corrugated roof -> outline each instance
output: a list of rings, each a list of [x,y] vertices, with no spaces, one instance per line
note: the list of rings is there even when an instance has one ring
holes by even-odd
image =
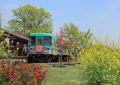
[[[7,35],[9,34],[10,36],[14,36],[21,39],[25,40],[29,40],[29,38],[19,34],[14,32],[3,30],[5,31],[4,34],[4,35],[8,34]]]

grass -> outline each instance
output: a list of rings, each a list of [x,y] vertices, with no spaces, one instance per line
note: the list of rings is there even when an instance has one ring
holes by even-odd
[[[74,66],[60,67],[54,67],[51,65],[44,65],[46,69],[47,68],[48,68],[48,72],[46,81],[42,84],[45,85],[82,85],[82,81],[83,82],[81,70],[80,71],[79,65]]]

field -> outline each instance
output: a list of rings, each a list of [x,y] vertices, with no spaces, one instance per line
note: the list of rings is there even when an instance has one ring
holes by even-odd
[[[47,78],[46,79],[44,83],[43,81],[43,85],[82,85],[83,80],[82,82],[82,76],[81,71],[79,67],[79,65],[73,66],[59,67],[53,67],[53,65],[46,64],[42,66],[46,67],[44,68],[48,68]]]

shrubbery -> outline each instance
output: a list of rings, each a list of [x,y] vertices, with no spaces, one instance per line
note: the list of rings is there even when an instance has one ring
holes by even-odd
[[[120,50],[117,45],[114,44],[110,46],[111,43],[106,44],[108,45],[103,45],[105,44],[101,42],[90,46],[89,48],[85,50],[83,48],[82,51],[80,53],[81,56],[79,60],[80,60],[81,66],[82,69],[83,67],[83,71],[85,78],[86,81],[84,82],[88,85],[107,85],[105,84],[110,85],[119,85],[120,83]]]
[[[3,39],[2,34],[5,32],[2,30],[0,30],[0,40],[1,38],[0,44],[0,48],[1,46],[0,51],[0,85],[41,85],[42,81],[46,78],[47,69],[43,69],[43,67],[39,65],[33,64],[25,64],[14,61],[12,61],[10,60],[10,56],[13,56],[19,48],[17,48],[13,50],[10,49],[11,45],[10,47],[10,43],[15,42],[13,41],[9,43],[9,38],[7,38]],[[19,44],[18,42],[17,45]]]
[[[1,62],[0,69],[0,82],[2,85],[6,84],[5,85],[7,84],[14,85],[41,85],[42,81],[45,79],[47,71],[47,69],[43,69],[43,67],[39,65],[40,66],[33,64],[19,64],[14,62],[13,64],[8,64],[10,65],[2,63]]]
[[[5,37],[3,37],[4,30],[3,32],[3,30],[0,30],[0,57],[1,59],[5,58],[9,58],[14,56],[19,49],[19,45],[18,47],[19,43],[20,42],[17,42],[16,47],[14,49],[10,49],[12,48],[11,45],[12,44],[14,43],[13,39],[11,42],[9,38]]]

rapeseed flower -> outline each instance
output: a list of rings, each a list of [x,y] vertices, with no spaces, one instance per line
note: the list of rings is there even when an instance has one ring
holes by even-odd
[[[101,83],[102,84],[106,84],[106,82],[109,85],[113,85],[120,84],[117,82],[120,82],[119,70],[120,66],[120,50],[118,46],[114,42],[110,47],[110,43],[107,43],[106,45],[101,41],[99,41],[99,42],[93,45],[89,46],[89,48],[87,49],[81,50],[80,55],[80,59],[79,61],[81,62],[81,66],[83,69],[86,75],[85,76],[86,80],[88,80],[87,84],[93,85],[93,82],[96,82],[96,85],[98,85],[97,82]],[[92,75],[92,78],[90,78],[90,75]],[[107,79],[107,82],[106,81]]]

